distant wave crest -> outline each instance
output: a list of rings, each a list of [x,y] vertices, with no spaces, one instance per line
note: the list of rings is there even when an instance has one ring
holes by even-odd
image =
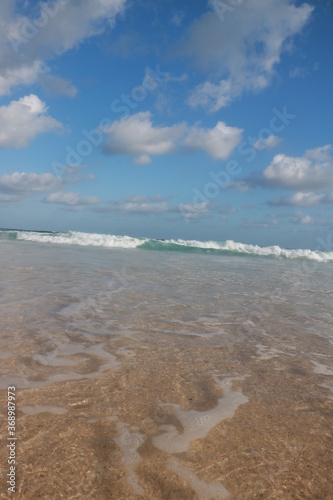
[[[0,239],[4,240],[16,240],[50,244],[87,246],[108,248],[129,249],[141,249],[153,251],[191,252],[217,254],[223,255],[273,257],[291,259],[303,259],[321,262],[333,262],[333,252],[325,252],[317,250],[301,249],[287,249],[276,246],[260,247],[262,246],[241,243],[230,240],[223,242],[175,239],[161,240],[145,238],[136,238],[128,236],[121,236],[109,234],[95,234],[71,231],[66,233],[5,230],[0,230]]]

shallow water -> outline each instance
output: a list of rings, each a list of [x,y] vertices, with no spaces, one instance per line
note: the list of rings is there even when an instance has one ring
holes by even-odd
[[[3,399],[9,384],[17,388],[18,491],[22,498],[57,497],[123,498],[333,498],[332,468],[333,316],[332,312],[333,264],[313,261],[170,252],[129,249],[78,247],[13,240],[0,242],[1,274],[0,312],[1,316],[0,386]],[[5,457],[1,462],[2,479],[8,471]],[[3,435],[7,435],[6,422],[2,419]]]

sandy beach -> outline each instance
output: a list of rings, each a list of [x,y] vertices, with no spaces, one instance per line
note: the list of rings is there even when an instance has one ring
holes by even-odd
[[[316,266],[306,272],[299,263],[259,258],[242,258],[201,255],[182,256],[164,253],[50,247],[28,243],[19,246],[7,241],[0,251],[11,255],[11,264],[4,273],[1,307],[1,377],[2,415],[6,414],[7,386],[16,386],[16,494],[18,498],[175,499],[332,498],[332,408],[333,404],[331,314],[327,297],[332,291],[331,268]],[[7,421],[2,417],[1,498],[8,498],[5,486],[8,467],[6,457]]]

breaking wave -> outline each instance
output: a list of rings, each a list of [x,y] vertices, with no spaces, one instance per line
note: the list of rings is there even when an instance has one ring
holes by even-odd
[[[321,262],[333,262],[333,251],[325,252],[325,251],[305,249],[287,249],[276,246],[272,246],[262,247],[258,245],[245,244],[229,240],[223,242],[174,239],[161,240],[157,239],[141,238],[136,238],[128,236],[121,236],[109,234],[95,234],[71,231],[66,233],[56,232],[44,232],[12,230],[0,230],[0,240],[12,240],[61,245],[70,245],[125,249],[137,249],[155,251],[189,252],[215,254],[234,256],[248,256],[271,257],[291,259],[303,259]]]

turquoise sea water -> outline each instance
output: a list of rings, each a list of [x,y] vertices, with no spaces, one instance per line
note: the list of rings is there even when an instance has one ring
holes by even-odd
[[[0,240],[28,241],[38,243],[44,243],[60,245],[100,247],[112,249],[116,248],[129,249],[136,249],[157,251],[215,254],[225,256],[248,256],[267,257],[291,259],[303,259],[321,262],[333,262],[333,251],[332,247],[329,243],[321,242],[316,250],[304,249],[288,249],[282,248],[276,245],[272,246],[264,247],[257,245],[246,244],[228,240],[222,242],[214,241],[206,241],[175,239],[162,239],[138,238],[127,236],[121,236],[109,234],[99,234],[76,232],[72,231],[65,233],[59,232],[37,231],[28,231],[4,229],[0,229]]]

